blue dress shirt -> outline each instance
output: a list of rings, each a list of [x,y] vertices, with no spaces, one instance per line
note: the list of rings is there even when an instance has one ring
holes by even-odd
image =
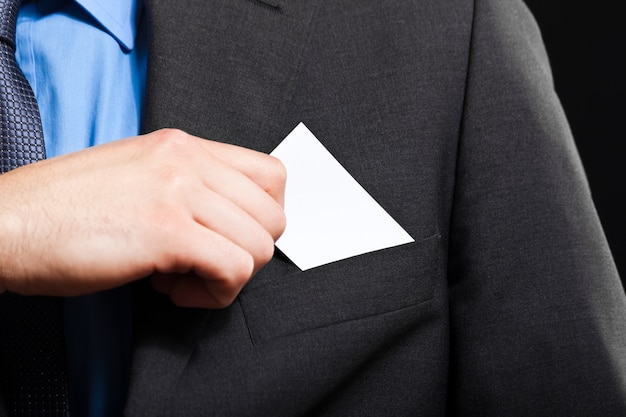
[[[16,54],[18,61],[33,89],[39,104],[48,158],[118,139],[138,134],[139,130],[145,79],[147,44],[146,28],[143,19],[143,0],[24,0],[17,22]],[[130,290],[126,287],[87,296],[67,299],[65,304],[66,340],[70,397],[70,410],[72,417],[121,416],[127,391],[130,360]]]

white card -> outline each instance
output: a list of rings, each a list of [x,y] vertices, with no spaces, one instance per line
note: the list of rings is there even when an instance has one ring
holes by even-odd
[[[271,154],[281,160],[287,171],[287,180],[285,194],[285,211],[287,222],[286,230],[275,245],[301,270],[305,270],[365,253],[413,242],[414,240],[361,186],[340,164],[304,124],[300,123],[276,148]]]

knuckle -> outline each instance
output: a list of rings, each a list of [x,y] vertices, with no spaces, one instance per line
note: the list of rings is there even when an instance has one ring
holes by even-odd
[[[243,256],[232,265],[228,275],[223,277],[218,284],[212,281],[207,283],[207,290],[210,295],[215,308],[224,308],[229,306],[235,299],[241,290],[250,279],[254,272],[254,261],[251,255]]]
[[[271,185],[277,188],[284,187],[287,177],[287,172],[286,168],[282,162],[277,158],[268,154],[268,171],[269,177],[272,181]]]
[[[282,235],[286,228],[287,224],[287,219],[284,211],[278,203],[274,203],[272,207],[266,209],[263,221],[263,227],[267,234],[267,238],[266,242],[273,244]]]
[[[260,245],[257,253],[255,258],[257,267],[261,267],[267,263],[271,260],[274,254],[274,240],[272,236],[268,234],[265,234]]]
[[[255,267],[255,263],[254,259],[252,255],[246,252],[244,252],[240,257],[240,258],[235,264],[233,268],[232,274],[228,281],[229,281],[231,290],[236,294],[247,282],[250,279],[254,272]]]
[[[253,256],[246,252],[230,265],[231,267],[227,277],[222,281],[221,286],[223,293],[226,297],[235,297],[243,286],[245,285],[254,273],[255,262]]]
[[[169,143],[182,140],[187,140],[188,134],[180,129],[172,128],[162,128],[152,133],[159,140],[165,143]]]
[[[146,139],[146,145],[142,150],[146,155],[145,160],[148,164],[145,172],[152,184],[158,184],[161,191],[164,187],[180,185],[190,178],[189,166],[194,156],[194,144],[191,136],[180,130],[176,129],[163,129],[152,133],[154,134]]]
[[[275,242],[278,238],[282,235],[286,228],[287,224],[287,219],[284,210],[281,209],[276,212],[273,222],[274,226],[272,233],[272,237]]]
[[[155,173],[154,174],[158,181],[162,193],[172,190],[179,190],[189,181],[188,174],[182,170],[175,166],[163,166],[155,169]]]
[[[150,137],[149,146],[157,152],[162,153],[164,157],[170,158],[186,154],[192,142],[191,136],[185,132],[181,130],[173,128],[166,128],[154,132]]]

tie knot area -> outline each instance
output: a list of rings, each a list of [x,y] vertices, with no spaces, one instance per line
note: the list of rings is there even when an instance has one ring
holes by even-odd
[[[21,4],[21,0],[0,0],[0,41],[9,44],[14,51],[15,46],[15,34],[17,17]]]

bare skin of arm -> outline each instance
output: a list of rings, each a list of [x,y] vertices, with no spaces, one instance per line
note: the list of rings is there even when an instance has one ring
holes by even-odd
[[[219,308],[229,305],[247,282],[273,255],[274,243],[284,230],[283,198],[286,173],[281,163],[275,158],[252,150],[197,138],[177,130],[161,130],[146,135],[125,139],[22,167],[0,176],[0,292],[9,291],[26,295],[74,296],[112,288],[149,276],[158,291],[168,294],[177,305],[190,307]]]

